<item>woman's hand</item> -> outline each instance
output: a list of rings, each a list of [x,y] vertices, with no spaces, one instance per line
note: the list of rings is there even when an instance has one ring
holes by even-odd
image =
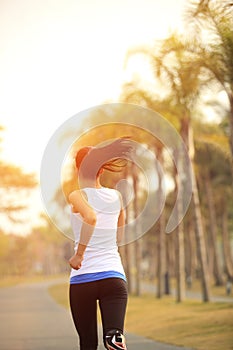
[[[83,255],[79,255],[75,254],[69,259],[69,263],[72,268],[76,270],[79,270],[81,268],[83,259]]]

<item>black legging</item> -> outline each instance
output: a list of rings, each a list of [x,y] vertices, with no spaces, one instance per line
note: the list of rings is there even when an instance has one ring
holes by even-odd
[[[73,320],[80,339],[80,350],[96,350],[98,345],[97,318],[97,300],[99,300],[103,329],[103,338],[105,338],[106,333],[112,330],[118,330],[123,333],[124,327],[124,321],[128,296],[127,291],[127,285],[125,281],[119,278],[109,278],[101,280],[90,282],[70,285],[70,304]]]

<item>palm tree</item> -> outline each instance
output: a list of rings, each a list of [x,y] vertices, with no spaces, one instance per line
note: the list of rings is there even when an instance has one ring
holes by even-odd
[[[233,281],[233,262],[231,250],[231,242],[229,233],[228,222],[228,216],[229,216],[227,204],[225,198],[222,198],[221,206],[222,210],[222,214],[221,216],[222,220],[221,224],[222,232],[223,252],[224,259],[225,263],[225,270],[228,280]]]
[[[162,42],[159,48],[157,46],[155,51],[147,48],[131,50],[129,55],[141,53],[149,57],[155,76],[164,86],[168,90],[167,99],[171,102],[165,106],[174,117],[174,114],[179,121],[180,133],[188,149],[191,161],[193,161],[194,153],[193,133],[191,123],[192,110],[199,97],[201,89],[208,78],[202,80],[202,66],[197,62],[193,65],[193,55],[191,50],[186,50],[188,43],[180,38],[175,33]],[[209,276],[207,267],[206,248],[205,249],[204,235],[197,184],[195,175],[193,178],[193,197],[196,223],[197,243],[199,254],[202,273],[203,301],[209,301],[210,297],[209,290]],[[181,267],[179,270],[183,275],[178,277],[178,280],[184,281],[184,272]],[[179,289],[185,284],[180,282]],[[188,45],[192,46],[192,42]]]
[[[198,168],[198,178],[200,187],[204,194],[204,198],[206,202],[208,210],[208,218],[206,221],[206,228],[209,233],[209,242],[208,246],[209,258],[209,269],[213,271],[214,276],[216,285],[223,285],[223,275],[222,270],[220,266],[220,260],[218,251],[217,246],[217,242],[218,228],[216,210],[216,198],[213,187],[215,180],[214,168],[218,168],[215,155],[216,153],[216,146],[215,148],[207,143],[200,142],[202,143],[198,143],[198,152],[196,152],[196,165]],[[208,162],[208,168],[206,165]]]
[[[191,28],[191,33],[195,33],[195,44],[192,48],[194,54],[195,51],[196,57],[194,63],[199,64],[208,75],[210,80],[215,83],[217,83],[221,90],[225,91],[227,97],[229,102],[229,115],[230,137],[230,147],[232,156],[233,158],[233,4],[232,0],[219,0],[215,1],[205,0],[191,0],[188,6],[187,13],[187,19]],[[194,28],[190,24],[190,20],[194,24]]]
[[[224,267],[224,271],[231,281],[233,278],[233,267],[231,253],[231,246],[230,237],[228,231],[228,224],[232,207],[232,185],[231,162],[231,154],[229,149],[228,140],[224,127],[220,128],[217,126],[200,123],[194,127],[198,130],[196,141],[196,165],[198,168],[199,180],[199,184],[203,192],[202,201],[206,203],[209,215],[209,219],[207,223],[210,236],[209,254],[212,261],[213,259],[213,272],[216,285],[223,285],[223,274],[220,256],[220,252],[217,242],[222,239],[223,254]]]

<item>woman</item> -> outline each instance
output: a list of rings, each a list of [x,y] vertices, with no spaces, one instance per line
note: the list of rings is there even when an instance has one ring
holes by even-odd
[[[98,345],[97,318],[97,300],[99,304],[103,329],[103,337],[105,348],[111,350],[126,349],[125,338],[123,334],[124,328],[124,323],[127,301],[127,290],[126,279],[117,246],[122,237],[124,229],[124,212],[120,193],[116,190],[101,186],[100,177],[104,170],[117,171],[121,170],[129,158],[132,146],[128,138],[121,138],[104,147],[85,147],[78,151],[75,158],[80,190],[73,191],[69,196],[69,200],[72,207],[71,222],[75,237],[75,253],[69,261],[71,267],[70,286],[70,304],[73,320],[79,336],[81,350],[96,350]]]

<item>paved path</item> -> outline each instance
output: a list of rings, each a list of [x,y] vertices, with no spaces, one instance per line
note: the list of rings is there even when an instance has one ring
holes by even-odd
[[[78,340],[69,311],[58,305],[47,292],[47,287],[55,282],[44,282],[33,284],[24,284],[9,288],[0,288],[0,350],[78,350]],[[160,343],[141,337],[126,333],[128,346],[128,350],[191,350],[186,348],[173,346]],[[104,350],[103,345],[99,345],[99,350]],[[101,333],[100,335],[100,343],[102,343]]]

